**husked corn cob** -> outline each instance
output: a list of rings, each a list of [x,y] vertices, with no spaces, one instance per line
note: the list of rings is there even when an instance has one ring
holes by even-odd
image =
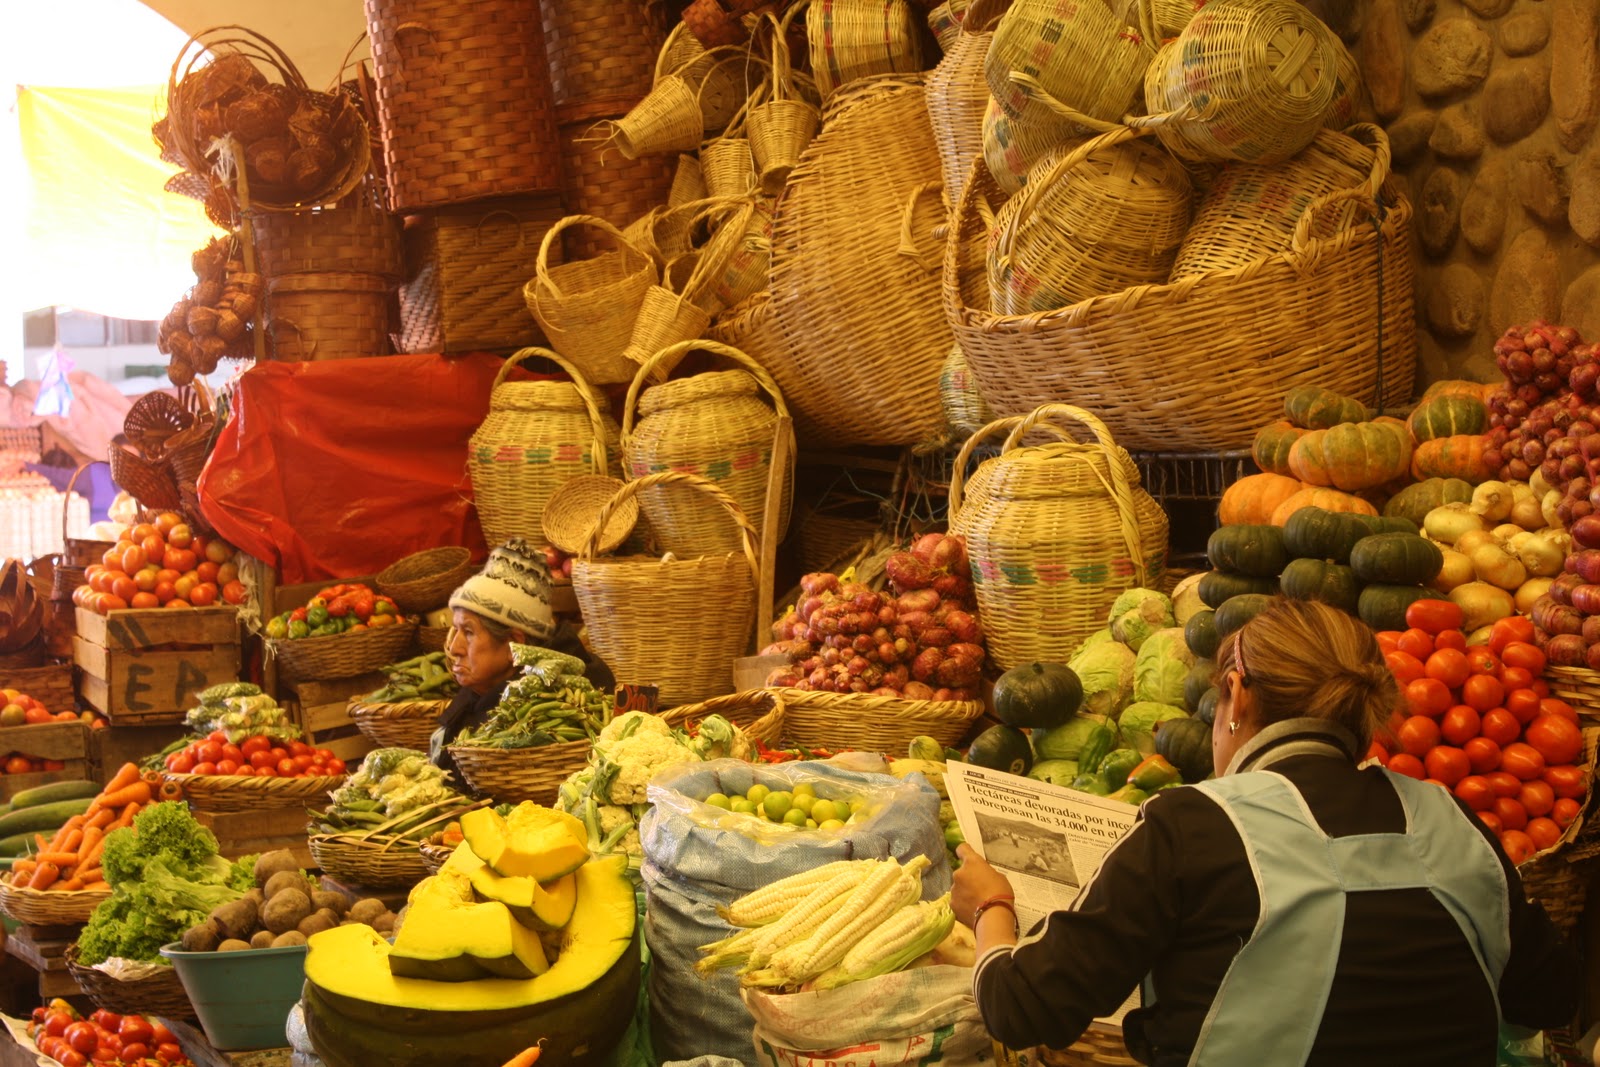
[[[782,984],[797,986],[837,964],[857,942],[903,907],[916,901],[920,895],[922,870],[930,864],[926,857],[919,856],[903,867],[891,860],[871,873],[835,910],[832,916],[804,940],[791,942],[771,957],[770,969]]]
[[[761,966],[772,953],[796,937],[803,937],[834,913],[827,907],[854,890],[875,868],[884,865],[878,861],[846,861],[826,866],[839,868],[832,877],[810,890],[773,922],[744,930],[733,936],[700,949],[709,954],[696,965],[698,972],[706,976],[722,968],[748,962],[750,966]]]
[[[817,988],[825,989],[898,971],[939,945],[949,935],[955,921],[949,898],[948,894],[934,901],[914,903],[902,908],[850,948],[839,963],[819,976],[814,983]]]
[[[745,927],[761,926],[775,921],[801,902],[814,890],[844,871],[861,867],[862,861],[843,860],[827,864],[780,880],[744,896],[725,907],[718,907],[719,914],[734,926]]]

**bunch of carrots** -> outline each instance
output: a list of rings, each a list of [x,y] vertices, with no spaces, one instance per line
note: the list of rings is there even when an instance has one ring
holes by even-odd
[[[11,873],[12,885],[36,890],[91,891],[109,891],[111,887],[103,878],[100,859],[106,835],[116,829],[129,827],[140,810],[156,799],[164,784],[158,772],[143,776],[137,764],[127,762],[107,783],[82,814],[71,816],[51,839],[35,833],[38,850],[33,856],[16,860]]]

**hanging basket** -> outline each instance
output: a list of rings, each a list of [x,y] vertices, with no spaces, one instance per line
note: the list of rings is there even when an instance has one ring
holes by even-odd
[[[609,222],[593,216],[577,215],[564,218],[547,232],[539,252],[535,276],[524,286],[523,295],[529,310],[556,349],[596,385],[630,381],[636,366],[623,357],[646,294],[658,281],[654,263]],[[590,227],[606,234],[614,247],[591,258],[554,265],[549,262],[552,245],[560,236],[579,227]]]
[[[699,54],[683,66],[658,79],[648,94],[621,118],[609,123],[610,143],[630,160],[652,153],[697,151],[706,134],[721,130],[734,118],[745,98],[742,72],[733,65],[744,57],[728,57],[721,48]]]
[[[789,21],[796,8],[780,22],[769,15],[765,19],[771,25],[772,75],[766,99],[750,108],[746,125],[760,189],[767,195],[775,196],[782,191],[790,173],[820,128],[821,118],[819,109],[800,94],[796,86],[788,42]]]
[[[703,700],[731,691],[733,662],[747,650],[754,623],[759,566],[756,551],[757,533],[734,500],[712,483],[695,475],[666,471],[625,484],[600,515],[584,549],[573,562],[573,585],[590,643],[620,682],[657,686],[661,705],[668,708]],[[675,483],[713,497],[741,533],[741,552],[695,559],[596,558],[597,542],[611,511],[642,491]],[[716,604],[716,611],[706,612],[706,604]]]
[[[108,451],[112,480],[122,489],[128,492],[144,507],[151,510],[172,510],[182,507],[182,500],[169,463],[152,461],[124,447],[113,444]]]

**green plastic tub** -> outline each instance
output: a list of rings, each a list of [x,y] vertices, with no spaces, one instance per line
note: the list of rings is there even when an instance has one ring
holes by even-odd
[[[290,1012],[299,999],[304,979],[305,945],[226,952],[185,952],[177,942],[161,947],[161,954],[171,961],[187,993],[209,1043],[218,1050],[231,1051],[286,1047],[285,1025]]]

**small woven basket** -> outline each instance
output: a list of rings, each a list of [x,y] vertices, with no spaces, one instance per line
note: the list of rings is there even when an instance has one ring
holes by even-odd
[[[302,778],[180,774],[167,773],[162,777],[181,786],[184,799],[194,810],[222,814],[285,808],[304,807],[307,803],[320,800],[344,781],[343,776],[322,776]]]
[[[663,713],[661,717],[667,725],[676,729],[689,727],[714,714],[723,717],[750,737],[771,747],[777,745],[785,735],[786,707],[782,691],[774,689],[754,689],[713,698],[693,704],[680,706]]]
[[[182,503],[177,484],[169,464],[150,460],[124,447],[113,444],[108,451],[112,478],[116,485],[131,494],[143,507],[152,510],[169,510],[181,507]]]
[[[283,274],[269,279],[266,326],[271,358],[284,363],[359,358],[388,355],[391,350],[391,326],[389,306],[389,282],[380,275],[347,273]]]
[[[377,671],[386,665],[404,659],[415,638],[416,623],[403,622],[364,631],[296,639],[268,639],[267,646],[270,654],[277,658],[280,676],[292,684],[310,681],[346,678]]]
[[[766,98],[751,107],[746,119],[746,129],[757,173],[757,183],[765,195],[776,196],[786,184],[789,174],[818,132],[821,122],[820,110],[797,90],[788,43],[788,16],[781,22],[766,14],[765,18],[772,26],[772,77]],[[798,8],[791,8],[790,17]]]
[[[914,8],[903,0],[812,0],[805,12],[811,71],[824,100],[852,81],[880,74],[914,73],[923,69],[920,44],[922,34]]]
[[[451,702],[443,700],[425,701],[421,700],[390,703],[369,702],[359,697],[348,701],[348,712],[362,734],[381,747],[401,747],[426,752],[440,715]]]
[[[594,529],[596,518],[624,484],[618,479],[601,475],[584,475],[569,480],[553,493],[544,509],[541,520],[542,530],[551,545],[567,555],[575,554],[583,548],[587,535]],[[638,499],[629,497],[621,507],[613,509],[596,545],[596,551],[603,555],[615,551],[628,540],[639,520]]]
[[[455,851],[455,847],[423,843],[419,848],[419,854],[429,875],[437,874]]]
[[[64,959],[69,973],[82,991],[99,1008],[122,1015],[137,1014],[183,1020],[194,1018],[194,1009],[174,967],[166,966],[147,977],[132,981],[122,981],[98,969],[80,963],[77,944],[67,946]]]
[[[572,582],[591,646],[610,667],[619,682],[656,685],[662,706],[670,707],[702,700],[731,691],[732,661],[746,651],[754,624],[759,569],[756,531],[734,500],[715,485],[696,475],[669,471],[649,475],[627,484],[602,511],[583,551],[573,560]],[[741,533],[741,552],[695,559],[596,558],[597,542],[611,511],[639,492],[675,482],[715,498]],[[695,626],[660,625],[658,619],[696,619]],[[715,602],[717,610],[708,614],[704,607]],[[650,612],[638,610],[648,603]]]
[[[671,186],[665,202],[667,207],[675,207],[691,201],[704,199],[709,195],[705,185],[704,176],[697,156],[679,154],[674,168]]]
[[[325,208],[307,212],[252,213],[249,217],[260,273],[269,279],[285,274],[371,274],[396,282],[402,273],[402,256],[398,221],[369,203],[365,195],[348,207]]]
[[[1144,73],[1156,53],[1143,36],[1118,19],[1109,3],[1063,5],[1054,0],[1016,0],[995,26],[984,66],[990,92],[1008,117],[1039,127],[1049,125],[1063,107],[1084,117],[1086,123],[1120,121],[1137,99]],[[1033,79],[1037,89],[1015,82],[1013,73]]]
[[[444,606],[450,594],[471,575],[473,570],[470,550],[457,546],[441,546],[406,556],[385,568],[375,578],[376,591],[393,599],[403,614],[422,614]]]
[[[381,843],[347,835],[311,834],[307,840],[313,860],[322,871],[346,884],[369,888],[409,888],[431,873],[420,855],[418,843],[412,842],[395,842]]]
[[[985,711],[983,701],[922,701],[864,694],[784,689],[780,691],[784,704],[784,738],[807,748],[867,750],[903,755],[909,742],[917,736],[929,736],[949,747],[959,743]]]
[[[168,392],[153,391],[145,394],[133,403],[125,417],[123,433],[131,445],[148,458],[157,459],[163,455],[168,440],[192,424],[193,416],[178,399]],[[295,216],[272,215],[267,217],[275,219]]]
[[[925,88],[930,119],[939,149],[946,199],[953,204],[959,201],[961,190],[973,161],[984,153],[983,121],[991,99],[983,65],[997,23],[1009,0],[979,0],[968,8],[936,68],[928,75]]]
[[[606,123],[610,143],[631,160],[647,154],[697,151],[706,135],[722,130],[735,117],[747,96],[743,72],[735,67],[746,62],[742,50],[718,48],[700,53],[656,80],[649,93],[621,118]],[[665,60],[673,43],[670,37],[661,59]]]
[[[529,801],[546,806],[554,806],[560,785],[570,775],[586,766],[592,746],[588,740],[519,749],[486,748],[452,744],[448,749],[469,789],[476,795],[492,797],[496,803],[517,803]]]
[[[88,891],[38,890],[13,885],[8,881],[0,880],[0,912],[21,924],[37,926],[72,925],[86,923],[97,906],[112,895],[110,890]]]
[[[436,627],[423,625],[418,627],[417,634],[417,647],[420,652],[429,652],[444,651],[451,627]]]
[[[554,348],[570,361],[590,382],[600,385],[630,381],[637,366],[623,356],[647,292],[659,281],[652,258],[635,247],[611,222],[588,214],[565,217],[546,233],[538,255],[535,274],[523,287],[523,300]],[[591,227],[608,235],[615,248],[589,258],[552,265],[550,259],[551,246],[560,236],[580,227]]]

